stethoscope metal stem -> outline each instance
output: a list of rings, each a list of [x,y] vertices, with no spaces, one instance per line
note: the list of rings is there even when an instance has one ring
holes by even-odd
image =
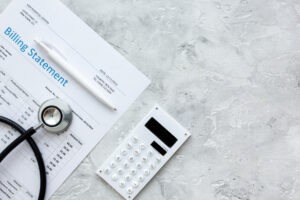
[[[42,123],[40,123],[40,124],[34,127],[34,128],[36,131],[41,128],[42,128],[44,124]]]

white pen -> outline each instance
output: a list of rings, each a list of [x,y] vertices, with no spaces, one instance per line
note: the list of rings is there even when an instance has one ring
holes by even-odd
[[[87,81],[87,79],[82,76],[77,70],[68,63],[66,59],[61,56],[52,46],[45,42],[37,40],[34,40],[41,49],[46,53],[48,57],[54,61],[57,64],[67,73],[73,78],[83,87],[95,97],[99,101],[111,109],[116,111],[118,109],[113,105],[103,96],[101,94],[91,83]]]

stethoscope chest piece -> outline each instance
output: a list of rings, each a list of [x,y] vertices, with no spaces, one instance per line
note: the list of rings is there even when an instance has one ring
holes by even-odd
[[[67,130],[70,125],[72,121],[72,110],[70,106],[66,103],[63,101],[59,99],[50,99],[43,103],[40,107],[38,115],[39,120],[43,125],[44,128],[48,131],[52,133],[61,133]]]

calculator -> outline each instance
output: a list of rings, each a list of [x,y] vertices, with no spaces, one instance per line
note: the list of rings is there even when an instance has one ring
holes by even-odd
[[[191,134],[162,109],[157,104],[152,110],[135,128],[132,132],[112,154],[97,171],[97,174],[103,179],[121,195],[128,200],[133,200],[136,196],[155,175],[163,166],[191,135]]]

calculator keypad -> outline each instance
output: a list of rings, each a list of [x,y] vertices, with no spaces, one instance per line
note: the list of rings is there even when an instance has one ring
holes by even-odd
[[[137,136],[132,136],[125,144],[123,148],[120,148],[120,153],[113,156],[111,161],[108,162],[109,166],[103,169],[104,175],[110,175],[111,181],[116,182],[119,187],[119,189],[123,189],[128,195],[134,193],[134,190],[138,189],[141,185],[152,172],[154,173],[155,167],[158,163],[157,160],[160,160],[159,156],[153,157],[154,153],[150,146],[148,147],[143,143],[139,140]]]

